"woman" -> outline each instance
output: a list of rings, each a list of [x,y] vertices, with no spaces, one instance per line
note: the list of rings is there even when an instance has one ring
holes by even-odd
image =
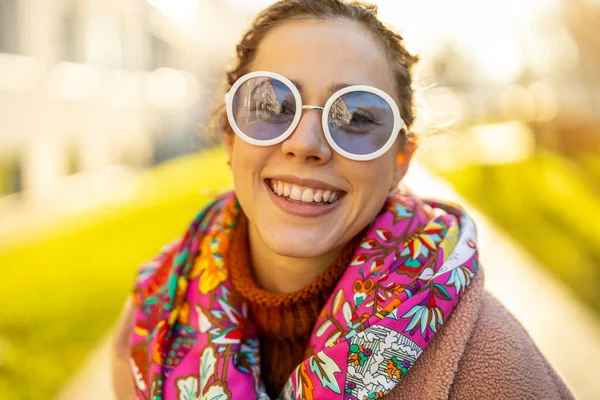
[[[315,399],[572,398],[568,390],[517,322],[483,289],[483,273],[477,258],[475,225],[460,206],[419,199],[399,184],[406,171],[415,147],[410,127],[414,119],[410,69],[417,59],[405,50],[401,37],[381,24],[373,6],[336,0],[283,0],[263,11],[237,47],[238,63],[229,73],[223,123],[236,192],[224,194],[200,212],[180,241],[169,246],[151,263],[141,268],[132,299],[127,303],[116,337],[114,375],[118,398],[163,399]]]

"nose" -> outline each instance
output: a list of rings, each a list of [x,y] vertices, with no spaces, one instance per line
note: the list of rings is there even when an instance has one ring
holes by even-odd
[[[321,123],[322,107],[312,106],[303,106],[302,115],[298,125],[290,137],[289,137],[282,143],[281,150],[288,160],[304,163],[312,162],[318,164],[325,164],[332,156],[332,150],[325,138]]]

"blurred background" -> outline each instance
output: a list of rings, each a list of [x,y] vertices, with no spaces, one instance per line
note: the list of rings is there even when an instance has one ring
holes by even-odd
[[[61,393],[110,331],[134,279],[136,266],[153,255],[161,245],[182,233],[191,217],[212,195],[232,184],[222,152],[213,146],[214,138],[200,135],[214,107],[222,100],[223,68],[231,62],[235,46],[255,14],[271,0],[0,0],[0,361],[0,398],[5,399],[46,399]],[[494,228],[492,238],[505,238],[508,244],[494,261],[510,260],[508,253],[519,252],[527,257],[513,265],[536,305],[531,314],[552,315],[557,326],[538,328],[544,344],[544,332],[560,328],[567,331],[563,339],[549,340],[541,350],[564,347],[576,333],[585,331],[590,341],[578,341],[586,348],[600,349],[600,26],[600,0],[510,0],[498,1],[454,0],[379,0],[381,18],[401,31],[410,50],[422,55],[418,71],[418,118],[414,130],[421,135],[417,172],[426,170],[415,186],[447,185]],[[598,363],[585,364],[583,352],[568,354],[569,367],[554,365],[580,398],[597,398],[599,383],[582,378],[577,368],[600,375]],[[570,326],[558,311],[563,303],[559,290],[575,308]],[[507,299],[518,296],[516,285],[497,286]],[[531,271],[558,283],[547,286],[537,278],[526,281]],[[527,316],[518,316],[528,329]],[[542,291],[550,301],[542,304]]]

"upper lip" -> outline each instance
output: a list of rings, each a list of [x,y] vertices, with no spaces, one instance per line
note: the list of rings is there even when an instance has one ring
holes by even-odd
[[[301,178],[290,175],[279,175],[277,176],[273,176],[267,179],[281,181],[288,183],[293,184],[304,187],[326,190],[335,191],[344,191],[334,186],[321,181],[316,179],[305,178]]]

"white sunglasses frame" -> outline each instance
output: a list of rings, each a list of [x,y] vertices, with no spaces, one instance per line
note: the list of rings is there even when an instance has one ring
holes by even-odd
[[[285,141],[296,129],[300,121],[304,109],[317,109],[322,110],[322,128],[328,144],[339,154],[349,159],[359,161],[367,161],[372,160],[386,153],[393,145],[400,131],[406,125],[401,117],[399,109],[392,97],[383,91],[374,87],[363,85],[355,85],[346,87],[337,91],[331,96],[323,107],[310,105],[303,105],[300,92],[291,80],[279,74],[268,71],[256,71],[244,75],[237,80],[225,96],[226,110],[229,123],[234,132],[242,139],[251,144],[259,146],[271,146]],[[340,147],[334,140],[329,129],[328,118],[331,107],[338,98],[350,92],[356,91],[368,92],[379,96],[387,102],[393,114],[394,120],[392,133],[384,146],[374,152],[367,154],[353,154]],[[266,77],[278,80],[285,84],[291,91],[297,104],[295,116],[289,128],[278,137],[268,140],[257,140],[247,135],[240,129],[233,116],[233,102],[234,96],[240,86],[250,79],[257,77]]]

